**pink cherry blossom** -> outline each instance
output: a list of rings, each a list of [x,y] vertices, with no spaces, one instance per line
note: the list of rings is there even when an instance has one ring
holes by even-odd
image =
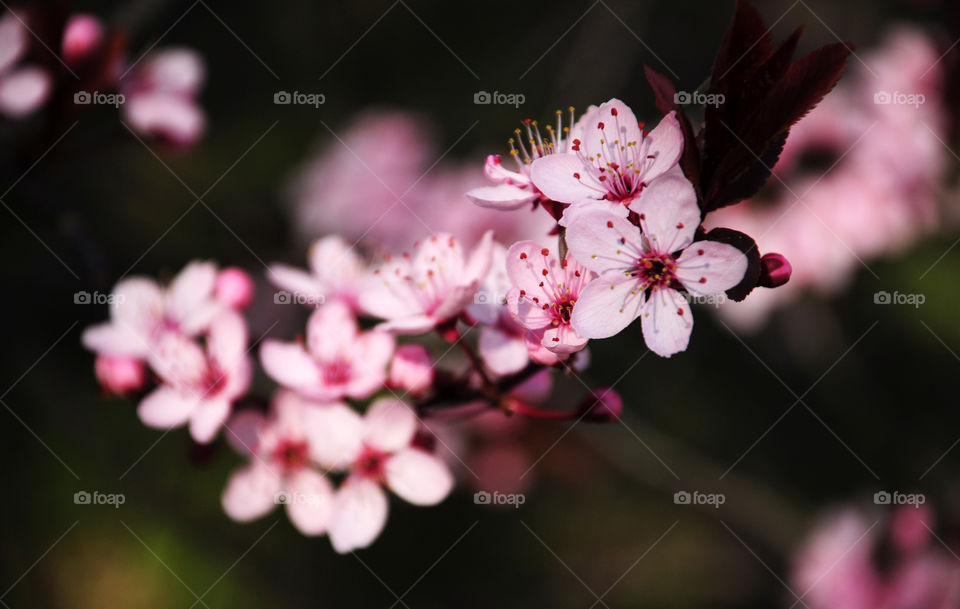
[[[155,428],[168,429],[189,423],[191,436],[199,443],[210,442],[229,415],[233,402],[248,390],[251,374],[251,363],[247,353],[247,329],[243,318],[233,310],[225,309],[211,322],[204,349],[195,341],[177,332],[164,332],[150,350],[148,361],[163,383],[143,400],[137,409],[142,423]]]
[[[27,52],[29,47],[29,33],[21,18],[8,10],[0,19],[0,113],[15,119],[23,118],[32,113],[45,103],[52,89],[52,78],[47,71],[34,65],[17,65]]]
[[[100,354],[129,356],[145,358],[150,354],[153,345],[161,336],[169,332],[177,332],[187,337],[194,336],[207,329],[215,316],[224,308],[214,297],[217,269],[213,263],[196,261],[188,264],[166,288],[151,279],[143,277],[128,278],[118,283],[111,295],[111,321],[88,328],[83,334],[82,341],[87,348]]]
[[[448,233],[435,235],[417,244],[414,254],[386,258],[383,264],[371,272],[360,298],[360,308],[375,316],[389,321],[377,325],[378,329],[407,334],[419,334],[432,329],[441,323],[456,318],[469,304],[490,267],[493,248],[493,231],[487,231],[466,259],[457,239]]]
[[[551,125],[546,126],[547,137],[543,137],[536,121],[524,120],[524,129],[515,130],[516,138],[509,139],[510,153],[517,166],[515,171],[504,167],[500,155],[488,155],[484,165],[484,175],[497,185],[479,187],[467,191],[466,196],[479,206],[505,210],[515,209],[546,198],[534,184],[530,176],[531,164],[537,160],[553,154],[561,155],[571,153],[571,142],[582,136],[583,125],[591,120],[597,109],[592,105],[579,121],[574,122],[574,107],[569,108],[569,122],[567,127],[563,127],[563,113],[557,109],[556,129]]]
[[[638,317],[642,317],[643,334],[648,348],[665,358],[686,349],[693,323],[690,307],[679,288],[698,296],[714,295],[733,287],[741,281],[746,271],[747,260],[744,254],[732,246],[712,241],[693,241],[701,217],[692,185],[682,177],[666,176],[648,185],[643,196],[629,207],[639,215],[640,229],[614,213],[597,210],[585,212],[572,222],[566,235],[572,255],[588,268],[600,274],[581,294],[571,319],[572,326],[582,335],[591,338],[604,338],[618,333]]]
[[[225,511],[234,520],[246,522],[262,517],[280,504],[284,505],[289,519],[304,535],[321,535],[326,532],[333,510],[334,489],[327,477],[316,468],[330,466],[324,447],[318,445],[317,440],[330,430],[353,424],[356,414],[344,404],[315,402],[304,399],[289,391],[280,391],[274,397],[268,417],[253,411],[244,411],[234,416],[226,427],[226,437],[239,453],[250,458],[250,463],[233,473],[223,493],[222,504]]]
[[[148,136],[161,138],[170,143],[179,146],[189,146],[198,140],[204,132],[206,120],[203,111],[196,102],[196,97],[205,77],[205,67],[202,59],[194,50],[183,48],[171,48],[152,53],[133,73],[121,87],[127,98],[122,107],[124,116],[134,130]]]
[[[495,243],[491,266],[475,297],[474,302],[467,307],[467,315],[472,321],[480,325],[477,344],[479,354],[488,370],[499,377],[519,372],[532,360],[545,365],[551,365],[559,361],[559,355],[543,347],[539,336],[524,327],[513,318],[507,305],[507,297],[513,285],[508,274],[506,261],[507,249],[499,243]]]
[[[395,398],[378,399],[371,405],[362,419],[356,414],[359,424],[339,426],[337,430],[329,430],[327,434],[335,434],[339,449],[339,461],[347,466],[349,473],[336,495],[333,514],[329,527],[329,536],[334,549],[341,554],[369,546],[381,532],[387,520],[388,504],[384,486],[409,503],[422,506],[438,504],[452,491],[454,480],[445,463],[434,455],[411,445],[418,427],[418,418],[409,406]]]
[[[309,272],[278,263],[272,264],[269,269],[268,277],[272,283],[295,296],[295,301],[314,306],[322,304],[329,299],[337,299],[342,301],[353,309],[357,309],[359,295],[366,269],[364,263],[352,245],[338,235],[332,235],[315,241],[310,247],[308,256]]]
[[[261,362],[267,374],[282,385],[296,390],[307,396],[323,400],[336,400],[345,397],[360,399],[368,397],[383,386],[386,379],[386,367],[394,351],[394,339],[392,335],[376,330],[361,332],[353,314],[346,305],[338,301],[333,301],[313,311],[307,323],[306,343],[289,343],[268,339],[263,342],[260,352]]]
[[[247,271],[237,267],[228,267],[218,273],[215,285],[215,296],[217,300],[234,309],[244,309],[250,304],[254,295],[254,282]]]
[[[522,241],[513,245],[506,254],[506,268],[513,286],[507,297],[507,305],[511,315],[521,326],[532,332],[543,347],[557,354],[569,354],[580,350],[587,344],[587,338],[578,333],[571,324],[571,316],[581,295],[593,276],[589,270],[570,258],[560,259],[557,254],[533,241]]]
[[[414,396],[422,395],[431,385],[434,377],[434,363],[427,349],[421,345],[415,344],[406,344],[398,347],[391,362],[388,381],[390,387],[403,390]]]
[[[64,28],[63,37],[61,45],[63,59],[70,65],[76,64],[85,60],[94,49],[101,43],[103,36],[103,25],[99,18],[89,14],[79,13],[70,16]]]
[[[98,355],[95,362],[95,375],[102,388],[110,394],[123,395],[141,389],[146,381],[146,372],[144,363],[141,359],[123,356]]]
[[[564,203],[577,204],[585,200],[603,200],[610,203],[609,208],[619,214],[626,215],[625,208],[612,204],[621,203],[625,206],[641,195],[645,187],[677,166],[683,147],[683,136],[674,113],[666,115],[656,128],[646,135],[631,109],[618,99],[613,99],[601,105],[584,125],[582,136],[571,139],[571,154],[549,155],[532,162],[530,173],[533,183],[547,198]]]

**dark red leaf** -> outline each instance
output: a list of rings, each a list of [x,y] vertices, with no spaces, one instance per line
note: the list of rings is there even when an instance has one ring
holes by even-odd
[[[741,251],[747,256],[748,264],[744,278],[738,285],[726,291],[727,297],[737,302],[741,301],[757,286],[761,273],[761,258],[755,240],[742,232],[726,228],[715,228],[704,235],[706,239],[732,245]]]

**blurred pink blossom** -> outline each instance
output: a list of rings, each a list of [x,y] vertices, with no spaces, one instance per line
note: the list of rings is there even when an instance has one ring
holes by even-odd
[[[122,107],[124,116],[134,130],[146,136],[157,137],[177,146],[188,146],[196,142],[204,133],[206,120],[204,112],[195,100],[205,79],[205,69],[203,61],[199,54],[188,48],[170,48],[152,52],[121,84],[121,89],[127,98]]]
[[[904,26],[888,33],[880,47],[863,55],[865,66],[852,62],[849,74],[823,102],[793,128],[767,189],[751,201],[717,211],[706,218],[707,227],[730,226],[754,236],[761,251],[776,251],[787,257],[794,271],[789,283],[774,290],[756,289],[746,301],[721,308],[722,314],[746,330],[760,326],[770,310],[808,290],[831,295],[846,286],[853,274],[877,258],[896,254],[936,227],[939,218],[938,197],[948,153],[943,144],[946,116],[941,96],[943,69],[939,54],[925,33]],[[819,159],[815,166],[804,166]]]
[[[47,99],[52,88],[52,79],[48,72],[36,66],[19,64],[29,49],[30,34],[20,17],[8,10],[0,19],[0,113],[15,119],[23,118],[37,110]]]
[[[95,361],[95,375],[102,388],[108,393],[116,395],[124,395],[140,389],[146,384],[146,369],[143,361],[134,357],[98,355]]]

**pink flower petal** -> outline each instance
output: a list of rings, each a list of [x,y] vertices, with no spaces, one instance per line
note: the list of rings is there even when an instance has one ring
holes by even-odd
[[[230,401],[223,399],[200,401],[190,417],[189,428],[192,437],[197,443],[206,444],[213,440],[217,433],[229,416],[231,408]]]
[[[478,342],[478,350],[487,368],[496,375],[505,376],[518,372],[524,368],[529,361],[529,355],[523,338],[514,334],[510,334],[493,327],[481,327]]]
[[[672,253],[687,247],[692,241],[700,220],[700,213],[695,192],[691,183],[682,176],[668,174],[652,181],[630,205],[630,209],[639,213],[644,234],[650,241],[650,246],[653,251],[664,253]]]
[[[676,276],[690,293],[701,295],[708,295],[720,293],[737,285],[742,281],[748,265],[747,257],[738,249],[728,244],[711,241],[699,241],[693,243],[684,250],[677,260]]]
[[[188,421],[198,405],[198,400],[193,396],[184,394],[169,386],[164,385],[154,390],[141,401],[138,407],[138,416],[145,425],[161,429],[169,429],[183,425]]]
[[[276,505],[275,498],[281,489],[281,481],[278,474],[260,462],[254,462],[234,472],[230,478],[221,499],[222,506],[226,514],[231,518],[240,522],[247,522],[261,517],[270,512]]]
[[[52,79],[46,71],[38,67],[32,66],[27,66],[5,73],[0,79],[0,112],[14,118],[22,118],[36,111],[47,99],[52,88]]]
[[[389,458],[386,464],[386,478],[389,488],[401,498],[414,505],[433,505],[442,501],[452,490],[454,482],[453,477],[446,465],[438,458],[422,450],[414,448],[407,448],[396,453]]]
[[[286,512],[291,521],[298,530],[305,535],[312,536],[321,535],[326,532],[333,514],[334,492],[330,481],[324,476],[314,470],[306,469],[301,469],[288,477],[286,481]]]
[[[517,209],[538,199],[539,195],[530,188],[521,188],[512,184],[501,184],[494,186],[487,186],[475,188],[466,192],[465,196],[479,206],[504,210],[512,210]]]
[[[613,283],[599,278],[586,286],[580,295],[571,315],[571,324],[580,336],[591,338],[607,338],[620,332],[639,316],[644,303],[644,294],[637,287],[637,282],[629,280]]]
[[[645,250],[642,240],[640,230],[625,218],[602,210],[582,211],[568,227],[566,239],[570,254],[583,266],[600,274],[602,279],[607,274],[620,276],[623,271],[634,268],[638,258]]]
[[[418,424],[417,416],[411,408],[402,401],[392,398],[382,398],[373,402],[367,411],[364,418],[365,426],[364,438],[367,444],[385,452],[393,452],[407,447],[413,438]]]
[[[651,166],[645,171],[645,178],[649,183],[677,165],[682,154],[684,142],[683,134],[678,121],[674,112],[670,112],[660,122],[646,137],[648,144],[647,154],[655,154],[656,158]]]
[[[572,154],[551,154],[534,161],[530,166],[531,178],[534,184],[545,196],[554,201],[571,204],[589,198],[600,199],[606,190],[592,176],[578,157]]]
[[[364,436],[364,421],[358,413],[342,403],[324,404],[306,403],[303,407],[303,431],[309,441],[311,458],[324,467],[340,470],[346,467],[360,455]]]
[[[320,375],[315,362],[302,345],[295,343],[285,343],[271,339],[267,339],[262,343],[260,351],[260,359],[266,373],[280,384],[293,388],[314,387],[320,382]]]
[[[229,444],[241,455],[251,455],[258,450],[259,438],[266,424],[266,418],[259,412],[248,410],[244,410],[231,417],[224,427],[224,435]]]
[[[690,306],[685,298],[677,291],[670,288],[661,288],[653,291],[642,310],[642,328],[645,341],[650,350],[663,357],[669,357],[687,348],[692,330],[693,322]]]
[[[386,495],[380,485],[367,479],[349,478],[341,487],[336,495],[333,516],[329,525],[328,532],[332,546],[339,553],[343,554],[367,547],[378,537],[386,522],[388,513],[388,503]]]

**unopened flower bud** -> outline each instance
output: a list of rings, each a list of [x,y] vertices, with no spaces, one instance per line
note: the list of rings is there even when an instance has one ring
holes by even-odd
[[[762,256],[761,261],[761,274],[757,285],[762,287],[775,288],[784,285],[789,281],[792,271],[792,267],[788,260],[782,255],[777,253],[769,253]]]
[[[139,390],[144,386],[146,379],[146,371],[143,361],[132,357],[100,355],[95,360],[95,375],[102,388],[109,393],[117,395],[124,395]]]
[[[246,271],[236,267],[228,267],[219,272],[215,286],[215,297],[221,302],[235,309],[242,309],[249,305],[252,300],[254,291],[254,282]]]
[[[62,44],[62,54],[65,62],[70,65],[76,64],[86,59],[89,55],[100,43],[103,33],[103,28],[99,19],[89,14],[77,14],[70,17],[64,29]]]

